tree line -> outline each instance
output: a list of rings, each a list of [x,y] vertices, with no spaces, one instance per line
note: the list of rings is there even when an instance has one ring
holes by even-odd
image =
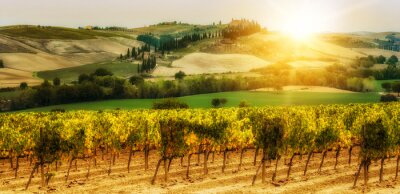
[[[368,77],[373,76],[376,80],[381,80],[400,79],[400,77],[399,60],[397,56],[393,55],[391,57],[387,58],[381,55],[381,56],[376,57],[369,55],[371,56],[358,58],[357,58],[351,66],[356,70],[351,71],[354,76],[364,77]],[[371,68],[376,64],[384,64],[388,65],[385,68],[381,69],[375,69]]]
[[[17,97],[11,99],[10,110],[17,110],[51,105],[80,102],[101,100],[110,99],[152,99],[176,97],[199,94],[246,90],[250,90],[267,87],[272,87],[275,81],[269,78],[260,77],[258,78],[244,78],[240,77],[230,78],[224,77],[220,78],[205,75],[193,77],[189,79],[185,79],[184,72],[178,73],[175,80],[146,81],[142,75],[136,75],[127,80],[115,76],[107,70],[101,68],[90,74],[81,74],[78,78],[78,82],[74,85],[61,85],[61,80],[57,77],[51,82],[45,80],[40,86],[29,87],[25,82],[21,87],[21,94]]]
[[[168,34],[162,35],[159,38],[152,34],[151,33],[139,35],[137,38],[137,40],[144,42],[147,44],[152,46],[157,52],[157,50],[163,53],[167,51],[170,51],[182,48],[186,48],[189,44],[206,39],[210,39],[217,38],[222,36],[222,32],[217,30],[216,31],[202,32],[189,33],[179,37],[172,35]]]

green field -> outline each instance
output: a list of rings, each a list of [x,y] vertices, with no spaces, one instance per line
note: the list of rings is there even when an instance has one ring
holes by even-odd
[[[43,79],[52,80],[56,77],[60,78],[63,83],[69,83],[78,80],[78,76],[83,73],[89,74],[93,73],[96,69],[100,68],[104,68],[114,73],[114,75],[127,78],[137,73],[137,64],[129,62],[105,62],[103,63],[99,63],[67,68],[55,70],[38,72],[37,75],[38,77]]]
[[[214,98],[226,98],[228,101],[225,107],[236,107],[243,100],[247,101],[252,106],[265,106],[270,105],[274,106],[281,105],[308,105],[331,104],[367,103],[374,103],[379,102],[380,96],[376,93],[321,93],[299,92],[251,92],[244,91],[240,92],[230,92],[205,94],[181,97],[179,99],[189,104],[190,108],[211,108],[211,100]],[[151,108],[153,102],[158,100],[152,99],[126,99],[124,100],[113,100],[90,102],[78,103],[72,104],[51,106],[25,110],[23,111],[49,111],[53,109],[58,108],[69,110],[94,110],[117,109],[117,108],[124,109],[144,109]]]
[[[69,28],[61,27],[45,27],[31,26],[25,25],[23,26],[8,26],[0,28],[0,34],[2,34],[14,37],[19,37],[39,39],[65,39],[74,40],[93,39],[97,37],[97,36],[102,37],[121,37],[132,38],[124,34],[104,31],[85,30]]]

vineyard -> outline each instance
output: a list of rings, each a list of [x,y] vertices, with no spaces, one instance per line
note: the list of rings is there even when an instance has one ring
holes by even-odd
[[[216,171],[222,172],[216,176],[222,176],[234,168],[235,173],[246,171],[249,173],[240,177],[248,179],[246,185],[280,185],[283,180],[289,181],[294,177],[306,177],[312,168],[317,170],[317,175],[324,176],[323,169],[335,169],[339,166],[357,165],[356,169],[351,175],[352,186],[356,189],[368,189],[369,174],[376,175],[370,169],[378,162],[379,169],[377,175],[380,182],[385,181],[385,163],[390,163],[390,173],[395,167],[394,180],[397,180],[400,149],[400,103],[388,104],[338,105],[250,108],[165,110],[105,111],[82,111],[68,112],[0,114],[0,157],[3,163],[0,167],[0,179],[3,183],[2,189],[29,190],[33,185],[48,188],[54,182],[67,182],[76,176],[75,172],[80,168],[81,179],[88,180],[93,176],[111,176],[115,171],[127,173],[138,173],[146,177],[144,181],[155,185],[159,184],[168,185],[177,176],[182,176],[187,180],[201,176],[215,176]],[[4,187],[4,181],[13,178],[20,180],[14,186]],[[357,182],[363,175],[363,185]],[[126,182],[127,185],[135,185],[135,182]]]

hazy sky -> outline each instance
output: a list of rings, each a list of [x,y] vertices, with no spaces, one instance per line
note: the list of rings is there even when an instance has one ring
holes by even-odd
[[[232,18],[247,18],[256,20],[269,29],[280,30],[288,24],[305,20],[309,24],[315,24],[316,30],[323,31],[400,31],[400,0],[0,0],[0,25],[29,24],[51,25],[75,27],[89,25],[111,26],[112,25],[128,27],[139,27],[164,21],[180,21],[199,24],[208,24],[221,20],[226,23]]]

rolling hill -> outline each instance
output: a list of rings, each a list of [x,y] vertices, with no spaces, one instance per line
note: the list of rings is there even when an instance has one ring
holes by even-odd
[[[130,47],[143,45],[144,43],[136,40],[137,35],[150,33],[156,36],[169,35],[180,35],[188,33],[222,29],[225,25],[195,25],[176,23],[165,23],[140,28],[128,29],[124,31],[110,31],[75,29],[61,27],[15,26],[0,27],[0,57],[4,62],[6,68],[0,69],[0,73],[4,75],[0,79],[0,87],[10,87],[17,86],[24,81],[31,85],[36,85],[44,79],[52,78],[56,75],[65,75],[68,83],[77,73],[72,69],[85,65],[85,71],[92,71],[101,64],[111,64],[114,59]],[[242,37],[233,42],[227,42],[221,38],[207,39],[192,43],[188,47],[167,53],[165,57],[157,60],[158,66],[152,76],[171,76],[181,69],[189,74],[208,73],[241,72],[246,72],[261,66],[283,61],[297,68],[321,68],[338,62],[346,64],[355,58],[365,56],[369,54],[381,54],[388,55],[397,53],[369,48],[348,48],[330,41],[329,37],[342,37],[357,38],[364,41],[370,41],[377,37],[383,37],[388,33],[340,34],[325,34],[306,42],[298,42],[283,34],[275,32],[262,32]],[[115,71],[125,71],[125,65],[111,67]],[[133,70],[120,75],[125,77],[135,72]],[[234,57],[227,60],[227,56]],[[71,74],[71,69],[75,72]],[[56,72],[52,76],[51,72]]]
[[[35,85],[41,82],[41,79],[34,77],[33,73],[39,71],[53,70],[79,66],[86,64],[95,63],[112,60],[117,57],[121,53],[125,53],[128,47],[139,46],[143,44],[135,40],[133,36],[120,32],[104,32],[89,30],[84,30],[56,27],[18,26],[0,27],[0,57],[4,62],[5,68],[0,69],[0,73],[8,76],[0,78],[0,87],[8,87],[17,86],[24,81],[31,85]]]

